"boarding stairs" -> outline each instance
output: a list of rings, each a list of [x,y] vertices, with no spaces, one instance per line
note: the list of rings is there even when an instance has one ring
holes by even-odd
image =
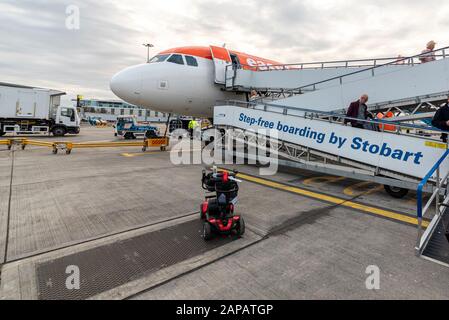
[[[417,254],[433,261],[449,266],[449,243],[446,234],[449,222],[449,199],[448,195],[449,173],[448,146],[439,139],[441,131],[427,125],[416,125],[413,121],[431,117],[440,104],[447,101],[449,85],[449,60],[446,55],[447,47],[435,51],[438,60],[427,63],[418,63],[419,55],[405,59],[406,63],[396,61],[359,70],[289,90],[285,87],[282,93],[287,98],[265,99],[252,102],[228,101],[218,104],[215,108],[214,123],[226,133],[224,138],[222,148],[236,156],[265,163],[276,160],[278,164],[328,174],[383,184],[392,188],[418,190],[418,200],[417,219],[419,227],[419,234],[416,250]],[[364,123],[365,129],[354,128],[343,124],[352,119],[345,116],[346,109],[350,102],[358,98],[364,92],[370,96],[369,110],[376,112],[394,111],[396,117],[386,120],[357,120]],[[234,70],[237,74],[253,72],[248,78],[258,76],[276,80],[282,72],[299,72],[299,70],[284,70],[262,71]],[[241,90],[256,89],[253,85],[234,86],[240,78],[236,75],[231,90]],[[429,202],[422,208],[422,193],[432,194]],[[433,201],[435,210],[429,215]],[[234,146],[243,144],[243,150]],[[251,147],[256,153],[247,152]],[[271,89],[278,86],[272,84]]]
[[[226,138],[251,148],[255,148],[271,155],[265,156],[250,154],[245,151],[235,153],[241,157],[255,160],[270,161],[273,155],[281,165],[383,184],[391,187],[416,190],[421,180],[447,149],[447,145],[429,135],[420,135],[415,132],[434,132],[435,136],[442,132],[434,128],[404,123],[376,120],[362,121],[380,131],[363,130],[344,125],[344,120],[349,118],[340,114],[266,103],[262,104],[246,103],[239,101],[228,101],[215,107],[214,125],[226,132]],[[433,178],[424,188],[425,192],[433,192],[435,185]],[[394,131],[385,130],[387,124],[394,124]],[[272,131],[266,131],[267,123],[272,123]],[[364,142],[369,142],[369,147],[361,147]],[[449,172],[449,164],[441,169]],[[418,155],[413,160],[410,154]],[[409,157],[405,156],[408,151]]]
[[[251,70],[228,65],[226,73],[226,86],[227,90],[247,92],[254,89],[260,93],[263,97],[255,102],[271,102],[279,105],[312,109],[322,111],[336,111],[343,112],[351,102],[357,99],[363,93],[370,95],[369,111],[376,112],[394,111],[397,116],[415,115],[414,119],[420,118],[419,113],[428,113],[427,117],[432,115],[442,102],[446,100],[449,92],[449,59],[446,53],[449,47],[435,50],[436,61],[423,64],[418,61],[422,54],[400,59],[388,58],[369,60],[338,61],[325,63],[273,66],[261,67],[255,70]],[[357,65],[353,63],[365,63]]]
[[[253,160],[253,164],[278,165],[308,170],[325,174],[346,177],[385,185],[392,195],[405,189],[417,190],[417,213],[418,239],[415,250],[417,255],[445,266],[449,266],[449,237],[447,233],[449,229],[449,146],[429,137],[407,132],[428,132],[436,129],[398,122],[394,122],[395,132],[384,130],[385,126],[393,123],[380,120],[368,120],[364,122],[373,126],[380,126],[380,131],[355,128],[344,125],[344,120],[356,120],[339,114],[268,104],[260,105],[238,101],[227,101],[226,103],[215,107],[214,124],[226,134],[217,142],[215,148],[240,159]],[[419,161],[399,159],[399,154],[405,154],[411,151],[422,154]],[[423,206],[423,193],[431,194],[428,202]],[[396,158],[389,153],[377,150],[395,150]],[[362,141],[370,143],[368,148],[361,147]],[[283,126],[297,129],[284,131]],[[301,136],[301,129],[309,133]],[[341,143],[345,139],[347,143]]]
[[[397,58],[380,58],[376,59],[363,59],[338,61],[316,62],[290,64],[253,66],[245,65],[230,65],[226,66],[225,88],[229,91],[249,92],[253,90],[266,93],[270,92],[277,93],[299,93],[308,91],[318,89],[319,85],[314,87],[308,88],[310,84],[318,84],[323,81],[355,72],[361,71],[379,65],[397,61]],[[398,68],[397,65],[392,65],[392,68]],[[412,62],[410,60],[407,64]]]

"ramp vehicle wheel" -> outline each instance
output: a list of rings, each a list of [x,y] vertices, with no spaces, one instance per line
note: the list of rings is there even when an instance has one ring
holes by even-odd
[[[410,191],[407,189],[396,187],[385,185],[384,187],[386,192],[391,196],[398,199],[404,198],[408,193]]]
[[[205,241],[207,241],[211,240],[212,236],[212,230],[210,224],[207,222],[206,221],[203,225],[203,237]]]
[[[149,139],[153,138],[157,138],[158,137],[157,133],[153,130],[148,130],[147,132],[146,130],[145,137]]]
[[[129,132],[127,132],[126,134],[125,132],[124,139],[128,140],[135,139],[135,135],[133,133]]]
[[[241,217],[236,229],[238,237],[239,236],[243,236],[245,232],[245,222],[243,218]]]
[[[66,132],[65,128],[61,127],[56,127],[54,128],[53,128],[52,132],[55,137],[60,137],[65,136]]]

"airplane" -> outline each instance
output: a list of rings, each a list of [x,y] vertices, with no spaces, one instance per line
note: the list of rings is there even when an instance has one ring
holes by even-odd
[[[128,103],[157,111],[201,118],[213,118],[213,108],[217,101],[228,100],[247,100],[246,96],[242,93],[228,92],[222,90],[225,83],[226,71],[227,66],[234,65],[240,68],[251,70],[263,70],[283,68],[279,62],[215,46],[206,47],[196,46],[169,49],[161,52],[146,63],[127,68],[114,75],[110,83],[110,87],[114,94]]]

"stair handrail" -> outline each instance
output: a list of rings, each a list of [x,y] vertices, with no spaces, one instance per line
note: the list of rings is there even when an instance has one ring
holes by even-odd
[[[375,70],[382,68],[386,66],[397,65],[402,65],[399,63],[408,60],[412,60],[411,66],[423,64],[421,63],[414,63],[414,59],[422,57],[427,55],[430,53],[434,53],[441,52],[441,55],[434,55],[440,57],[446,58],[446,50],[449,49],[449,46],[441,48],[428,52],[422,53],[412,56],[403,58],[396,61],[374,66],[366,69],[360,70],[355,71],[350,73],[334,77],[324,80],[319,81],[311,84],[302,86],[297,88],[289,89],[292,91],[300,91],[305,88],[312,87],[315,89],[317,85],[339,79],[341,85],[343,82],[343,78],[345,78],[357,74],[363,73],[368,71],[372,71],[372,76],[375,76]],[[426,63],[431,63],[430,61]]]
[[[391,58],[388,57],[384,58],[373,58],[359,59],[339,60],[323,61],[299,63],[277,64],[250,65],[248,64],[239,64],[238,67],[251,70],[260,72],[269,71],[292,70],[317,69],[347,68],[351,68],[373,66],[378,65],[377,62],[381,61],[385,61],[396,62],[401,61],[402,57],[393,57]],[[358,62],[372,62],[368,64],[352,65],[349,64]],[[227,68],[235,67],[237,65],[228,65]],[[335,66],[334,64],[344,64],[340,66]],[[316,67],[307,68],[307,66],[318,66]]]
[[[440,199],[441,192],[445,190],[443,187],[445,185],[441,182],[448,181],[449,177],[449,172],[441,179],[441,166],[446,159],[448,158],[449,154],[449,148],[436,163],[422,180],[418,186],[417,191],[417,208],[418,230],[418,236],[416,248],[417,254],[421,254],[427,242],[429,237],[433,231],[435,225],[429,226],[423,236],[423,220],[427,212],[430,208],[435,199],[435,216],[441,216],[440,204],[441,206]],[[428,182],[433,176],[435,179],[436,186],[430,198],[426,204],[423,209],[423,189]],[[437,175],[434,177],[435,173]]]

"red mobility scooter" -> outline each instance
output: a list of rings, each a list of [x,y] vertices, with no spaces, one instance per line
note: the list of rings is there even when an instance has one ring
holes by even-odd
[[[209,174],[204,169],[202,179],[202,188],[212,194],[206,196],[205,200],[201,206],[201,218],[203,221],[203,237],[205,241],[211,240],[214,234],[224,234],[228,235],[235,234],[241,237],[245,232],[245,222],[243,218],[240,214],[235,213],[235,206],[238,200],[238,193],[239,189],[238,184],[239,180],[236,179],[237,172],[230,172],[226,171],[218,172],[215,167]]]

